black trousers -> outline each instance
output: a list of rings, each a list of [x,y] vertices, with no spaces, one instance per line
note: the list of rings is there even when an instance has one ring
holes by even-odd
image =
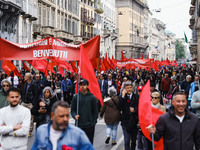
[[[94,134],[95,130],[95,126],[90,126],[92,127],[81,128],[86,134],[92,144],[93,144]]]
[[[71,100],[70,93],[68,92],[63,92],[63,97],[65,102],[66,102],[70,105],[71,104]]]

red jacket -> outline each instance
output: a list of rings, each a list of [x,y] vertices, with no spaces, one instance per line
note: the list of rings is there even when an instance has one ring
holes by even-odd
[[[161,82],[161,90],[164,91],[169,91],[171,82],[171,78],[168,77],[166,81],[166,78],[163,78]]]

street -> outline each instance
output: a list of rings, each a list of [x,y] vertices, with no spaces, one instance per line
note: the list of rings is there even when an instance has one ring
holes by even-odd
[[[100,121],[99,119],[96,125],[94,139],[94,146],[95,150],[123,150],[123,146],[124,142],[123,134],[120,123],[118,127],[117,144],[114,146],[113,147],[111,143],[112,141],[111,139],[109,144],[105,144],[106,134],[106,126],[104,122],[104,119],[101,119]],[[34,130],[32,135],[33,136],[29,138],[28,143],[28,150],[30,150],[33,144],[35,136],[34,137],[35,133],[35,130]],[[71,117],[69,123],[72,124],[74,124],[74,119],[72,118]]]

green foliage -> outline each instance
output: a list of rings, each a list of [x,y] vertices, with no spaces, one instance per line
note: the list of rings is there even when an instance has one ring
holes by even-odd
[[[185,49],[183,44],[178,40],[176,40],[176,60],[180,59],[185,58]]]

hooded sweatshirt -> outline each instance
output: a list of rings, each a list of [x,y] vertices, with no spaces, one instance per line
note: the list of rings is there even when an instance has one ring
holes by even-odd
[[[79,103],[78,116],[79,114],[78,126],[81,128],[83,128],[95,126],[95,125],[97,121],[98,116],[97,101],[96,97],[88,91],[87,93],[83,95],[82,92],[79,92]],[[77,94],[73,97],[71,107],[71,114],[74,119],[77,114]]]

